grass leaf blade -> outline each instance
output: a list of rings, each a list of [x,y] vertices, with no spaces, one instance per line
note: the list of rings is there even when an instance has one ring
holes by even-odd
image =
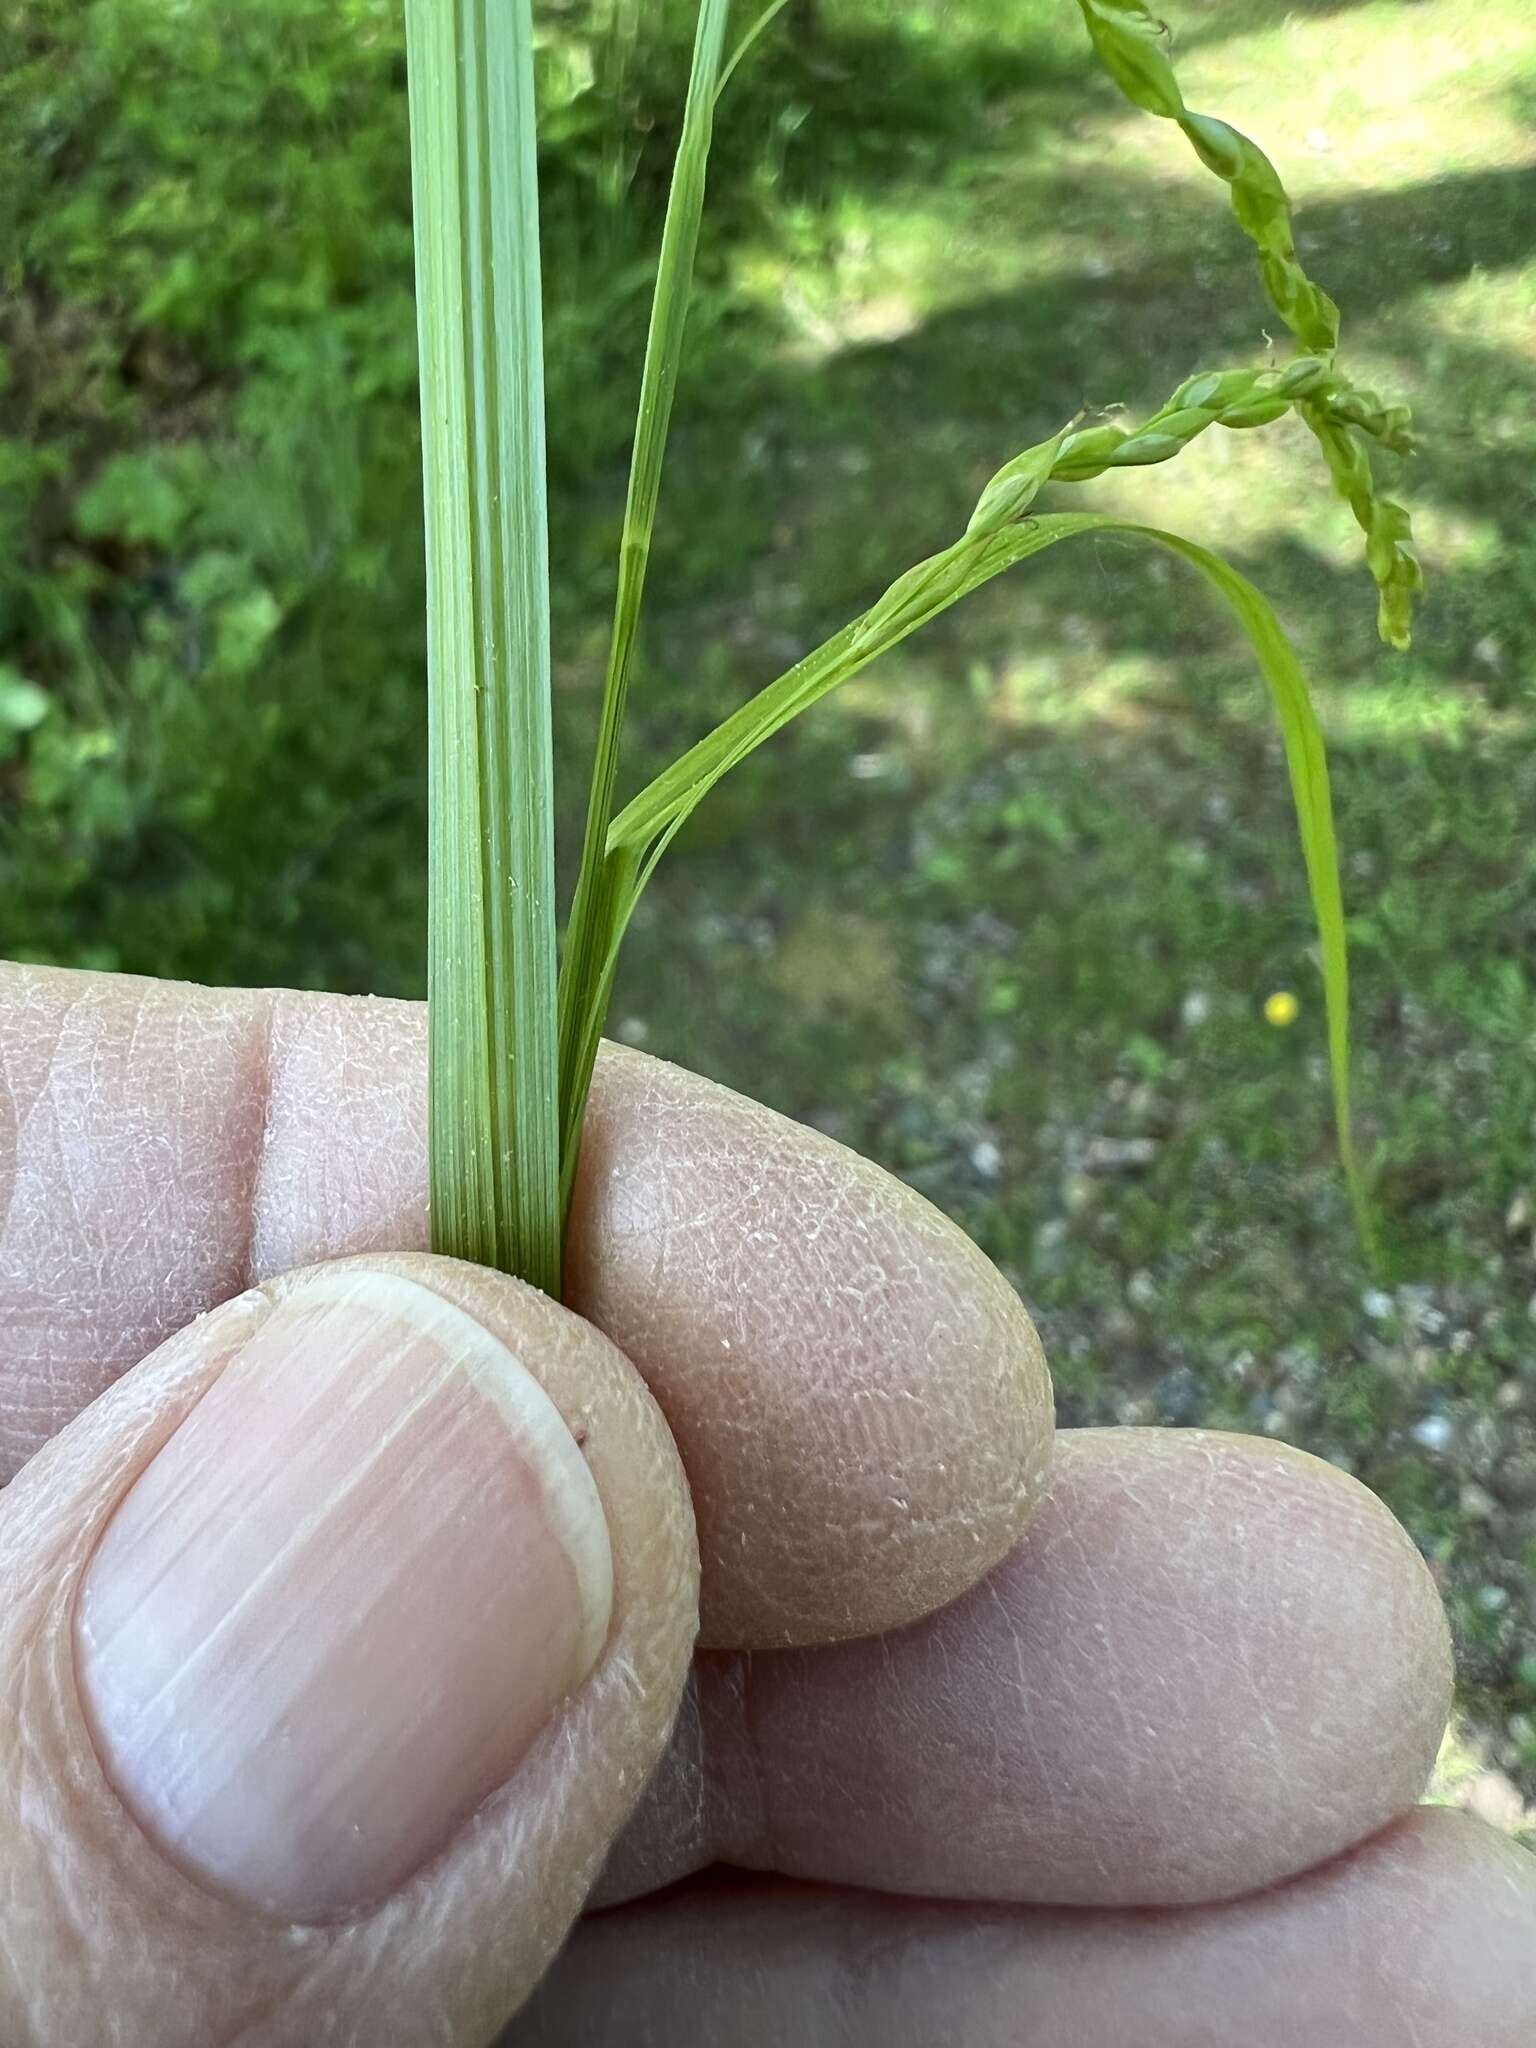
[[[559,1044],[562,1181],[569,1187],[600,1025],[618,900],[604,859],[617,775],[625,707],[654,530],[666,442],[678,377],[702,215],[708,158],[731,0],[701,0],[682,132],[667,208],[644,367],[622,536],[615,609],[580,865],[560,975]]]
[[[1380,1261],[1373,1209],[1354,1145],[1351,1093],[1349,958],[1326,749],[1301,665],[1272,607],[1252,583],[1211,551],[1163,530],[1142,527],[1141,532],[1192,565],[1223,598],[1241,625],[1265,678],[1279,721],[1320,948],[1337,1143],[1363,1249],[1373,1267]]]
[[[1208,550],[1160,528],[1097,514],[1048,514],[1004,530],[971,553],[961,574],[925,580],[926,597],[920,612],[887,612],[885,598],[741,707],[638,795],[615,820],[608,840],[611,857],[642,858],[637,894],[663,846],[722,777],[807,708],[964,596],[1047,546],[1088,533],[1118,533],[1153,542],[1192,565],[1225,601],[1245,634],[1269,689],[1281,728],[1313,911],[1319,936],[1337,1140],[1363,1247],[1373,1264],[1378,1256],[1372,1210],[1353,1141],[1350,1072],[1348,950],[1325,748],[1303,672],[1273,609],[1248,580]]]
[[[716,88],[716,100],[723,94],[741,63],[787,5],[789,0],[771,0],[769,4],[741,37],[721,72]]]

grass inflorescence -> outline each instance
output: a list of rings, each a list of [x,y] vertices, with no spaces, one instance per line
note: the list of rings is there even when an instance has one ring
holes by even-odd
[[[729,0],[700,0],[687,100],[657,269],[581,858],[556,991],[549,635],[531,0],[410,0],[411,93],[429,558],[432,854],[431,994],[433,1237],[438,1249],[495,1263],[558,1292],[560,1247],[589,1088],[622,942],[642,893],[676,834],[719,781],[802,712],[983,584],[1065,539],[1113,532],[1152,543],[1191,565],[1226,603],[1252,648],[1278,715],[1319,941],[1338,1144],[1364,1244],[1372,1246],[1371,1205],[1350,1130],[1347,946],[1326,756],[1304,674],[1274,611],[1250,582],[1209,550],[1160,527],[1102,514],[1036,511],[1041,489],[1171,460],[1211,426],[1250,432],[1296,413],[1320,443],[1333,481],[1364,532],[1384,640],[1405,647],[1421,580],[1406,512],[1375,489],[1371,444],[1402,454],[1411,446],[1407,412],[1352,382],[1338,363],[1339,311],[1299,262],[1285,188],[1268,157],[1229,124],[1187,108],[1168,55],[1166,31],[1141,0],[1077,0],[1101,64],[1134,105],[1175,123],[1230,192],[1235,217],[1256,246],[1264,289],[1302,351],[1285,363],[1194,373],[1141,425],[1074,419],[997,470],[956,542],[897,577],[872,606],[748,700],[619,808],[624,722],[700,235],[715,113],[732,76],[780,15],[782,0],[762,10],[731,45]]]

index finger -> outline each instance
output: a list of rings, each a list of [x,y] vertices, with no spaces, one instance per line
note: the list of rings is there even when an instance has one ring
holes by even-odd
[[[722,1645],[807,1643],[876,1632],[918,1617],[964,1592],[1012,1547],[1043,1491],[1051,1434],[1049,1380],[1030,1320],[1008,1285],[959,1231],[911,1190],[834,1142],[706,1081],[639,1054],[608,1047],[598,1066],[572,1222],[566,1298],[624,1349],[652,1386],[684,1455],[700,1528],[705,1639]],[[210,991],[131,978],[12,966],[0,970],[0,1450],[7,1474],[116,1376],[194,1315],[276,1271],[350,1253],[426,1246],[425,1010],[394,1002],[279,992]]]

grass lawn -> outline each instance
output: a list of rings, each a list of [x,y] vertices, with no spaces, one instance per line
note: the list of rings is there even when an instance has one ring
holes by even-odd
[[[950,614],[755,758],[683,837],[643,908],[613,1015],[618,1032],[834,1131],[902,1174],[965,1223],[1038,1311],[1068,1421],[1204,1422],[1280,1435],[1357,1471],[1402,1515],[1446,1590],[1459,1639],[1466,1727],[1446,1778],[1519,1824],[1536,1791],[1536,422],[1536,19],[1525,0],[1180,0],[1182,78],[1191,104],[1228,115],[1270,150],[1298,201],[1306,259],[1342,305],[1347,361],[1416,408],[1423,450],[1392,482],[1413,506],[1432,594],[1411,654],[1382,649],[1355,533],[1298,426],[1203,440],[1176,464],[1050,496],[1151,518],[1226,550],[1274,600],[1306,655],[1330,737],[1355,959],[1359,1119],[1389,1238],[1384,1271],[1361,1265],[1331,1144],[1317,971],[1281,756],[1261,687],[1227,625],[1184,571],[1112,541],[1053,550]],[[28,92],[0,90],[0,155],[22,160],[22,251],[4,313],[0,606],[0,854],[11,951],[138,970],[416,992],[422,953],[421,573],[398,34],[373,0],[223,10],[241,30],[194,32],[221,10],[189,5],[173,40],[138,0],[44,1]],[[958,529],[989,472],[1084,406],[1152,410],[1188,371],[1264,359],[1266,309],[1221,194],[1168,127],[1131,114],[1095,73],[1066,0],[822,1],[758,63],[726,128],[715,241],[658,536],[652,625],[634,695],[635,769],[650,769]],[[590,138],[585,43],[552,44],[551,319],[559,724],[573,749],[594,720],[658,162],[639,81],[619,146]],[[119,111],[93,129],[89,66]],[[1295,995],[1292,1024],[1265,1021],[1274,992]],[[90,66],[66,50],[93,23]]]

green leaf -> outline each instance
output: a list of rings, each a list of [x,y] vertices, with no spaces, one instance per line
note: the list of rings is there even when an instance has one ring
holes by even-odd
[[[564,1199],[568,1202],[578,1156],[581,1125],[612,979],[618,932],[628,918],[604,853],[614,801],[626,703],[658,504],[665,449],[681,359],[705,193],[706,176],[730,0],[701,0],[682,133],[670,189],[645,359],[622,536],[614,616],[580,864],[561,967],[559,1013],[560,1142]]]
[[[1152,542],[1193,566],[1226,603],[1243,630],[1270,691],[1284,742],[1292,794],[1320,945],[1338,1146],[1364,1247],[1374,1258],[1375,1240],[1371,1209],[1353,1143],[1350,1094],[1348,957],[1326,755],[1302,669],[1271,606],[1246,578],[1207,550],[1159,528],[1096,514],[1051,514],[999,533],[971,552],[962,572],[930,586],[906,609],[890,607],[890,595],[751,699],[640,793],[614,820],[608,843],[612,863],[635,862],[635,881],[620,893],[626,920],[662,851],[703,798],[733,768],[806,709],[955,602],[999,574],[1060,541],[1088,534],[1123,534]]]
[[[1183,538],[1158,529],[1129,527],[1188,561],[1226,601],[1249,641],[1269,689],[1281,730],[1320,947],[1337,1141],[1363,1247],[1373,1265],[1378,1256],[1374,1216],[1354,1144],[1351,1102],[1348,949],[1325,745],[1301,666],[1271,605],[1247,579],[1216,555]]]
[[[407,0],[407,26],[427,543],[429,674],[429,1090],[432,1239],[437,1250],[502,1268],[558,1295],[561,1275],[549,610],[541,301],[530,0]]]
[[[723,93],[738,68],[755,45],[787,5],[787,0],[771,0],[740,39],[720,75],[716,91],[717,100]]]

